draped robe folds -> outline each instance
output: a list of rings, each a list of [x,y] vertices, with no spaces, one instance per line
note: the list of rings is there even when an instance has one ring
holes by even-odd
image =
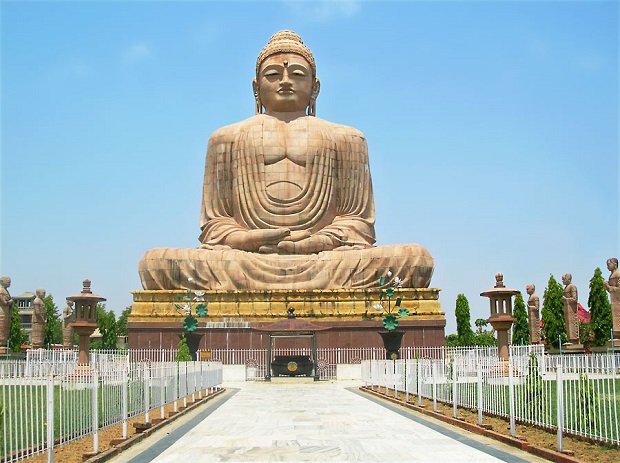
[[[239,290],[368,288],[377,286],[379,277],[389,271],[403,279],[404,287],[428,287],[433,270],[433,259],[426,249],[416,244],[374,247],[374,203],[365,138],[357,129],[331,123],[314,117],[306,117],[293,121],[297,128],[296,135],[285,140],[305,158],[305,174],[292,178],[290,183],[300,188],[289,195],[272,194],[277,185],[288,182],[286,171],[275,182],[266,178],[266,158],[283,147],[279,146],[285,138],[274,136],[282,122],[265,115],[258,115],[236,124],[221,128],[212,135],[207,149],[201,215],[201,247],[196,249],[160,248],[149,250],[141,260],[139,271],[144,289],[185,289],[188,285],[188,278],[192,278],[194,287],[204,289]],[[239,230],[286,228],[292,231],[307,231],[311,234],[327,236],[336,245],[335,249],[314,254],[266,254],[239,250],[223,244],[231,233]]]

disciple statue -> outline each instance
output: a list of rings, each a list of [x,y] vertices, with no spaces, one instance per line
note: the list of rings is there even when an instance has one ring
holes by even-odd
[[[579,329],[578,306],[578,294],[576,286],[572,282],[572,275],[568,273],[562,276],[562,281],[565,286],[564,292],[562,299],[564,306],[564,311],[565,327],[569,343],[575,344],[579,344]]]
[[[74,331],[71,325],[75,320],[75,317],[73,309],[73,302],[68,300],[67,299],[67,304],[63,312],[63,322],[62,326],[63,342],[63,348],[68,349],[72,348],[74,344]]]
[[[200,289],[243,290],[367,288],[376,286],[380,275],[390,272],[402,279],[402,287],[428,287],[433,271],[433,258],[426,249],[416,244],[375,246],[375,213],[366,139],[360,131],[316,117],[316,102],[320,88],[314,56],[298,35],[290,31],[281,31],[272,36],[256,61],[256,78],[252,81],[257,113],[248,119],[219,129],[212,134],[207,147],[200,224],[200,247],[192,249],[159,248],[148,251],[140,262],[139,271],[143,287],[150,290],[186,288],[189,277]]]
[[[8,290],[11,284],[10,276],[4,276],[0,277],[0,352],[5,353],[7,348],[7,344],[9,335],[9,330],[10,324],[12,299]]]
[[[620,339],[620,271],[618,268],[618,258],[611,258],[607,260],[607,268],[611,273],[608,282],[604,283],[606,289],[610,294],[613,323],[613,339]]]
[[[35,292],[36,296],[33,302],[32,329],[32,349],[40,349],[44,347],[44,335],[46,319],[46,310],[44,300],[46,294],[45,289],[39,288]]]
[[[526,291],[529,296],[527,303],[529,319],[529,327],[531,344],[539,344],[541,341],[541,332],[539,310],[539,297],[535,293],[535,284],[528,284],[526,287]]]

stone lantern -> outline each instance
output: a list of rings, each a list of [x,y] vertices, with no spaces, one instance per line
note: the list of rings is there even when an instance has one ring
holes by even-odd
[[[90,288],[91,282],[88,278],[83,281],[83,291],[79,294],[66,298],[68,302],[74,303],[74,314],[75,318],[72,327],[79,337],[79,354],[78,365],[89,365],[89,352],[90,336],[98,326],[97,321],[97,304],[107,299],[92,293]]]
[[[519,290],[510,289],[504,287],[502,273],[495,274],[496,283],[495,287],[479,294],[484,297],[489,297],[490,301],[490,312],[492,316],[486,321],[490,323],[497,333],[498,341],[498,353],[500,360],[508,361],[509,353],[508,347],[509,343],[509,331],[515,319],[512,314],[512,296],[518,294]]]

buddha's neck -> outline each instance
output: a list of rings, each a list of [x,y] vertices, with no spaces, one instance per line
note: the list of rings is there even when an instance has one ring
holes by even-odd
[[[305,111],[285,112],[270,111],[266,111],[266,115],[273,117],[284,122],[290,122],[301,117],[305,117],[306,115]]]

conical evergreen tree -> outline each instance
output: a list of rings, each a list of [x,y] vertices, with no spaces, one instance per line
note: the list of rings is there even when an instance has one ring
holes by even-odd
[[[528,316],[524,300],[522,294],[518,293],[515,298],[513,313],[513,315],[516,319],[512,328],[512,345],[528,345],[530,342],[530,334],[529,329]]]
[[[178,362],[192,361],[192,359],[186,339],[185,334],[183,334],[179,343],[178,344],[178,350],[176,358]]]
[[[562,299],[563,293],[563,289],[560,283],[551,275],[543,297],[544,298],[542,311],[543,331],[546,345],[559,348],[559,343],[563,343],[567,342],[567,337],[564,322],[564,311]]]
[[[603,346],[611,338],[611,331],[613,323],[611,307],[604,284],[605,281],[600,268],[597,267],[591,280],[590,279],[589,290],[588,304],[591,314],[591,320],[590,325],[594,335],[594,346]]]
[[[11,306],[10,321],[9,330],[8,345],[9,349],[14,352],[21,352],[21,344],[27,341],[27,337],[23,331],[21,325],[18,306],[14,301]]]
[[[472,346],[475,342],[475,335],[471,327],[471,320],[469,304],[467,299],[464,294],[460,294],[457,296],[455,312],[457,327],[457,333],[460,346]]]

